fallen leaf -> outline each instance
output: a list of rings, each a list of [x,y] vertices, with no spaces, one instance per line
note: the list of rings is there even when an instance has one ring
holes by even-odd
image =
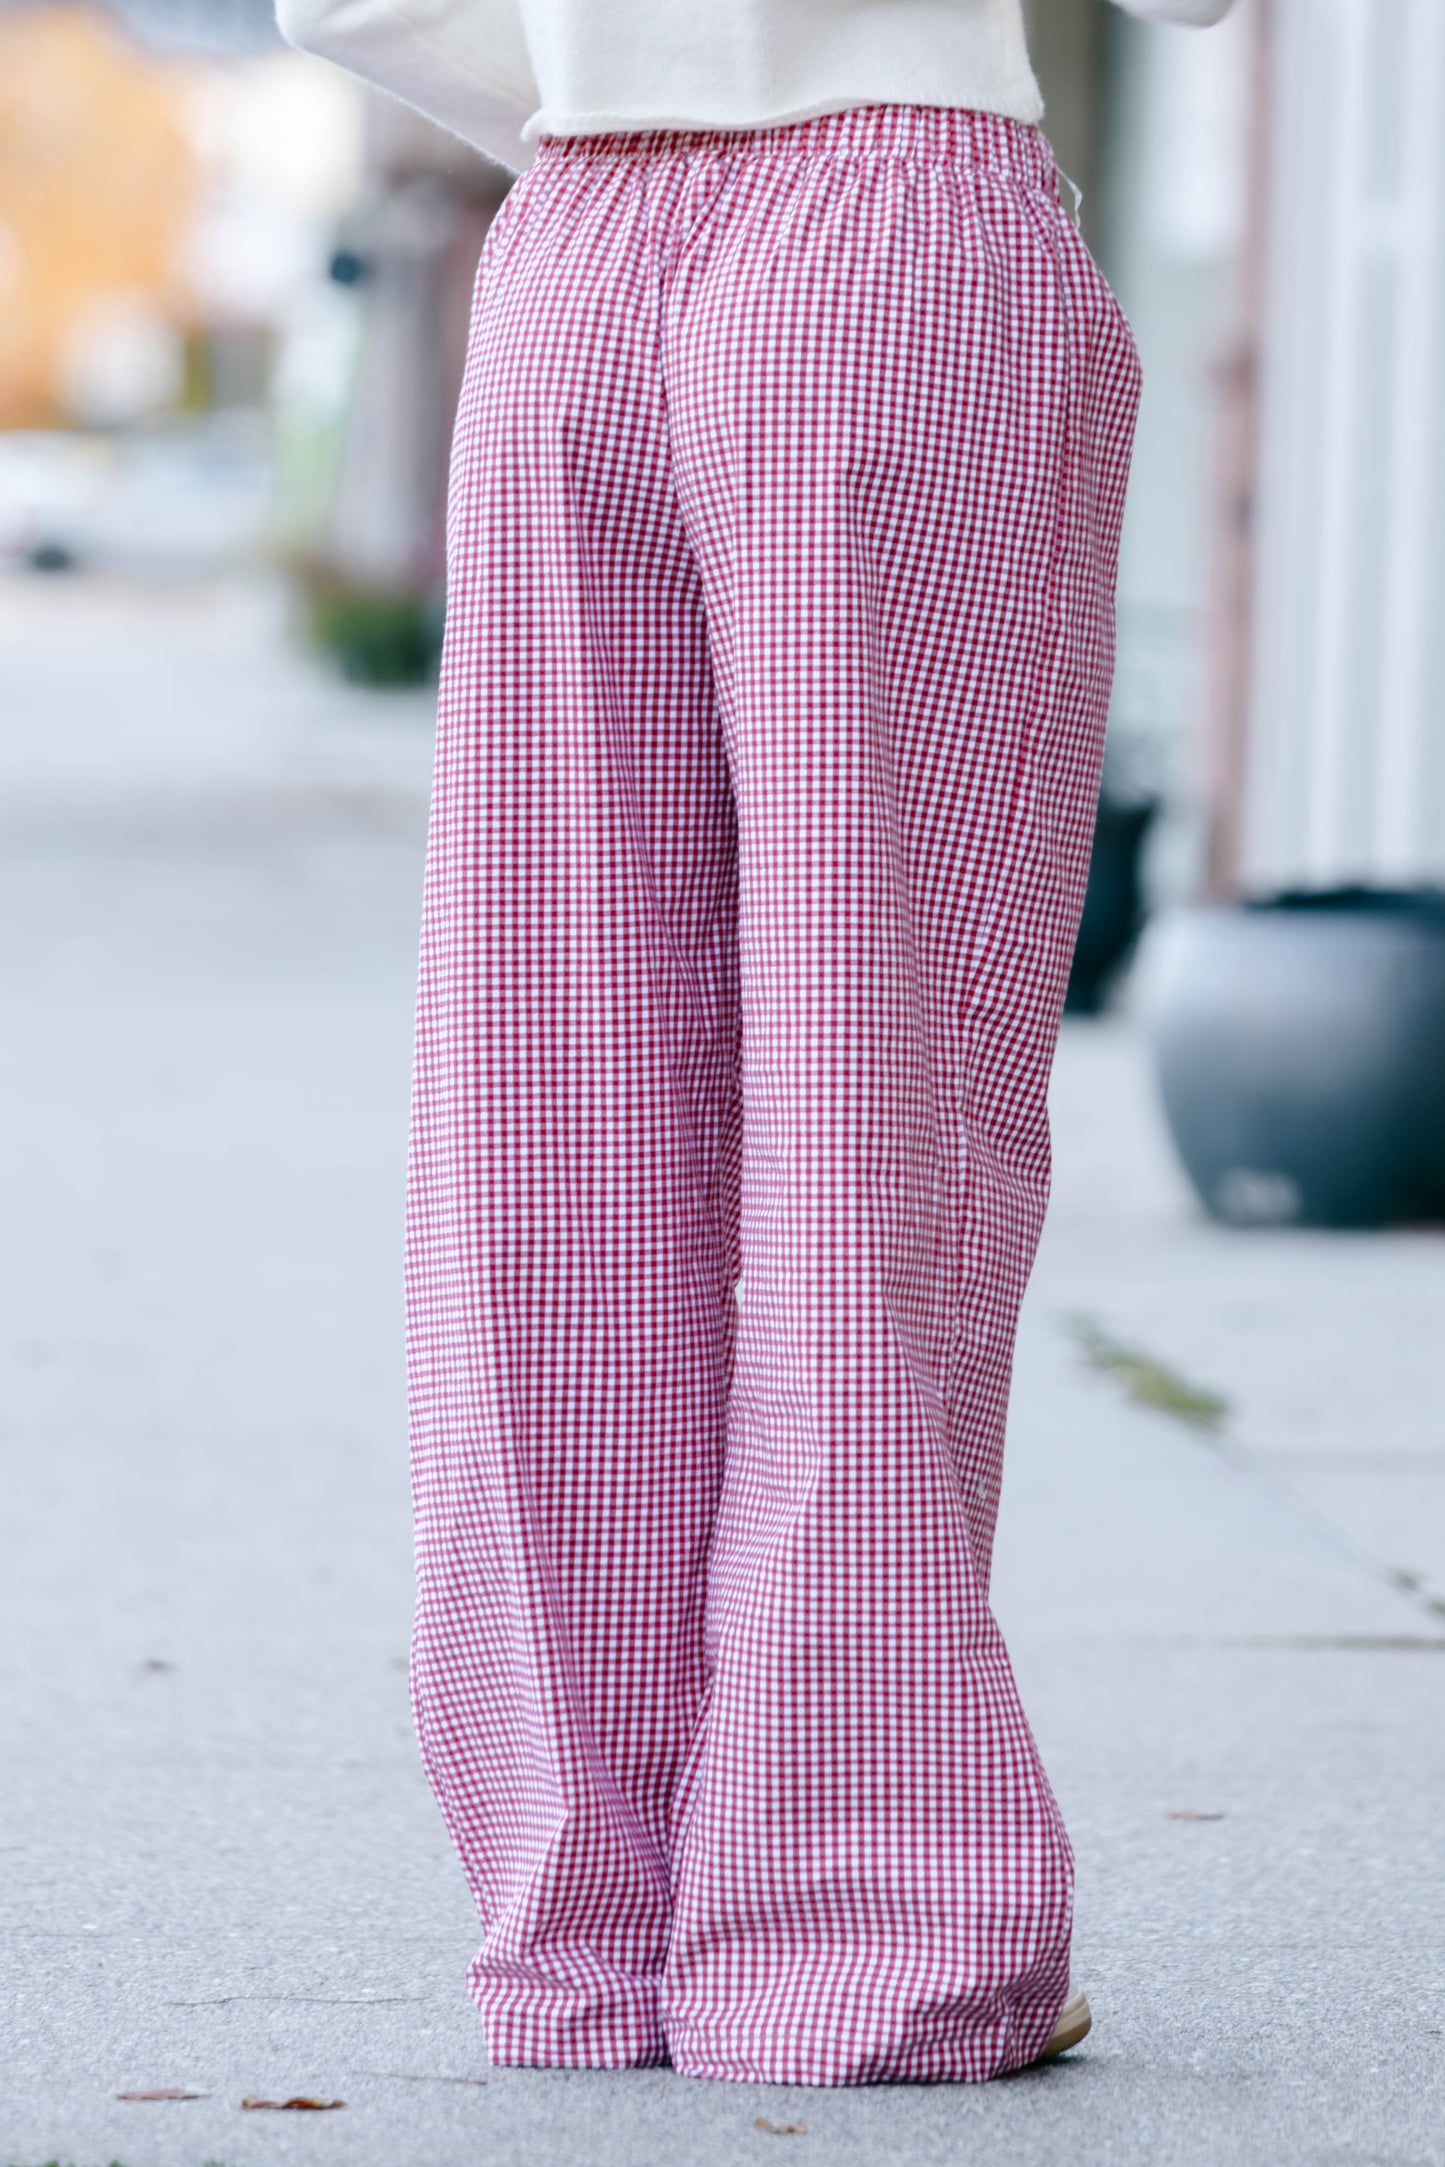
[[[790,2136],[806,2134],[807,2125],[800,2123],[779,2126],[760,2116],[755,2119],[754,2127],[771,2135]]]
[[[195,2100],[207,2097],[205,2093],[175,2088],[158,2088],[153,2089],[122,2092],[114,2096],[121,2101],[146,2102]]]
[[[1222,1820],[1227,1816],[1221,1811],[1203,1811],[1187,1809],[1166,1810],[1165,1817],[1177,1820],[1196,1822],[1213,1822]]]
[[[242,2109],[266,2109],[322,2111],[344,2107],[345,2102],[341,2100],[328,2100],[302,2096],[295,2096],[281,2101],[246,2096],[241,2103]]]

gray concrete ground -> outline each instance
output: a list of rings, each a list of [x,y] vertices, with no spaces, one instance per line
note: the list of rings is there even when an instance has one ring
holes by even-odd
[[[461,1978],[474,1941],[468,1903],[417,1768],[404,1697],[410,1566],[404,1462],[398,1256],[412,975],[426,781],[426,701],[349,693],[289,656],[264,591],[0,587],[5,1212],[0,1653],[7,1744],[0,1854],[5,1963],[0,2166],[592,2167],[764,2161],[1229,2167],[1445,2162],[1442,1795],[1445,1791],[1445,1238],[1228,1235],[1197,1222],[1162,1143],[1137,1033],[1119,1021],[1067,1030],[1057,1071],[1057,1195],[1021,1338],[996,1599],[1080,1856],[1077,1970],[1096,2006],[1096,2032],[1065,2064],[991,2086],[778,2092],[674,2078],[487,2070]],[[1132,1401],[1128,1383],[1167,1399],[1197,1385],[1230,1403],[1215,1432]],[[244,2095],[343,2098],[326,2114],[243,2112]],[[193,2102],[122,2103],[120,2091],[193,2089]]]

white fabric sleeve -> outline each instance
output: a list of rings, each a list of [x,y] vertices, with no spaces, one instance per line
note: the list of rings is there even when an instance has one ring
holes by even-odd
[[[536,152],[520,138],[521,123],[541,104],[529,57],[518,0],[277,0],[277,24],[287,43],[327,59],[392,94],[515,173],[526,168]]]
[[[1234,0],[1115,0],[1115,4],[1136,17],[1199,27],[1215,25],[1229,12]]]

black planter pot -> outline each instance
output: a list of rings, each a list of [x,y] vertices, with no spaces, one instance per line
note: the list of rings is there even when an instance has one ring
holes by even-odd
[[[1144,959],[1152,1033],[1167,1120],[1187,1172],[1210,1214],[1227,1222],[1360,1226],[1445,1219],[1445,891],[1340,890],[1283,895],[1230,909],[1181,912],[1152,929]]]
[[[1158,807],[1155,799],[1126,803],[1103,796],[1098,807],[1087,888],[1065,1000],[1066,1010],[1076,1013],[1096,1013],[1103,1004],[1110,982],[1129,954],[1144,918],[1140,872],[1143,843]]]

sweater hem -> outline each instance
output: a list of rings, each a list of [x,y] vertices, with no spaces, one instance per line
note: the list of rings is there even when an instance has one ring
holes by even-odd
[[[521,128],[521,141],[534,144],[547,137],[563,139],[610,134],[669,131],[733,133],[771,129],[865,106],[911,106],[976,112],[1034,127],[1043,119],[1043,102],[1035,84],[1028,95],[971,100],[871,92],[835,96],[762,114],[722,116],[680,112],[646,113],[551,112],[545,106],[530,116]]]

